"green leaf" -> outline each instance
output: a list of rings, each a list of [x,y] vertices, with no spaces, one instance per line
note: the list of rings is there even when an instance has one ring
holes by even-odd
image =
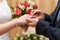
[[[20,40],[20,35],[18,33],[15,38],[15,40]]]
[[[28,0],[23,0],[26,2]]]
[[[12,11],[13,13],[14,11],[14,7],[10,6],[10,7]]]

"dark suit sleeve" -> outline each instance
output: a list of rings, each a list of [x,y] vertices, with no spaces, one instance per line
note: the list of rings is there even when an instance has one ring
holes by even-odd
[[[49,25],[49,22],[43,20],[39,20],[36,27],[36,33],[40,35],[43,35],[51,39],[52,40],[60,40],[60,29],[59,28],[55,28]]]
[[[45,19],[43,20],[50,22],[51,22],[50,17],[51,16],[46,13],[44,13]]]

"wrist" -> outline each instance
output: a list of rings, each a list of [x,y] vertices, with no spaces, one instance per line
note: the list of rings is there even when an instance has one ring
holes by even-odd
[[[36,27],[40,19],[37,19],[36,22],[35,27]]]
[[[19,23],[17,18],[15,19],[13,19],[12,22],[13,23],[15,27],[19,26]]]

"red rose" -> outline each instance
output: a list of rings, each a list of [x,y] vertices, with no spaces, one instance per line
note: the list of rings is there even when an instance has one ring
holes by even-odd
[[[15,15],[19,15],[23,12],[18,8],[16,8],[14,12]]]
[[[39,7],[36,5],[37,4],[33,5],[34,9],[37,9]]]
[[[29,5],[28,2],[25,2],[21,5],[24,5],[26,7]]]
[[[32,10],[33,9],[28,9],[27,13],[30,14]]]

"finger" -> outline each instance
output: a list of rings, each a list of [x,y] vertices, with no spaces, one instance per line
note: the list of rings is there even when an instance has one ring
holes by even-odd
[[[20,25],[22,29],[23,28],[24,29],[28,29],[28,26],[30,25],[25,24],[24,25]]]
[[[39,17],[36,18],[26,19],[26,21],[31,22],[33,22],[39,20]]]
[[[33,15],[37,12],[40,12],[41,14],[42,10],[38,9],[34,10],[32,10],[30,14]]]
[[[25,31],[29,30],[28,29],[29,25],[25,25],[24,28],[25,26]]]
[[[43,12],[39,10],[34,12],[33,11],[32,16],[35,15],[40,16],[38,15],[43,15]]]
[[[37,13],[38,11],[40,14],[41,10],[33,10],[35,11],[31,14],[33,15]]]
[[[31,16],[34,11],[33,9],[30,14]]]
[[[35,25],[34,21],[33,23],[28,23],[28,25],[34,27]]]

